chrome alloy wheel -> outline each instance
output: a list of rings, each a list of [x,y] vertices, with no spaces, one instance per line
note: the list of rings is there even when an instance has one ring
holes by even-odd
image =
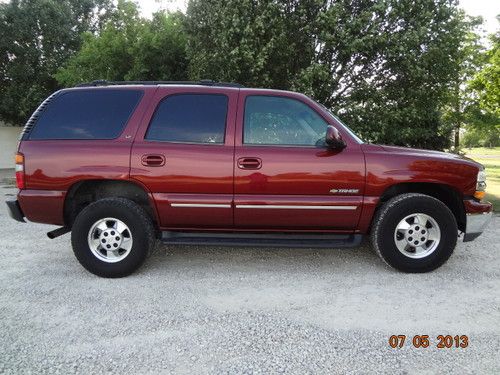
[[[416,213],[407,216],[400,221],[395,230],[394,235],[394,239],[396,246],[401,253],[407,257],[416,259],[423,258],[433,253],[439,245],[441,238],[441,232],[438,224],[431,216],[421,213]]]
[[[130,252],[132,248],[133,241],[131,232],[127,225],[121,221],[115,218],[103,218],[94,223],[90,229],[88,235],[88,244],[91,251],[98,259],[108,263],[116,263],[126,258]]]

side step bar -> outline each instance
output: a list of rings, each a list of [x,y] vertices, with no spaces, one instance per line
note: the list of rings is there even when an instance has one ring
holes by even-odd
[[[339,248],[356,247],[361,244],[363,237],[361,234],[315,234],[307,233],[301,234],[293,233],[289,234],[285,233],[244,233],[238,232],[222,233],[188,232],[164,231],[161,238],[163,243],[171,245],[199,245],[222,246],[239,246],[272,247],[307,248]]]

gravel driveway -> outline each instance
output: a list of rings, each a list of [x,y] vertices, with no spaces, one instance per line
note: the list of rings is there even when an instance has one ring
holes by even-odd
[[[399,273],[388,268],[366,246],[355,249],[295,249],[192,247],[161,248],[138,273],[123,279],[111,280],[98,278],[87,272],[78,264],[71,251],[69,234],[51,241],[44,234],[53,227],[35,224],[20,224],[8,218],[4,203],[0,202],[0,373],[133,373],[237,374],[242,373],[410,373],[429,374],[450,372],[488,374],[500,373],[500,217],[495,217],[485,234],[473,243],[460,243],[451,259],[441,268],[429,274],[413,275]],[[469,335],[468,348],[436,349],[436,336],[441,335]],[[430,335],[431,345],[427,348],[413,348],[411,342],[413,335]],[[392,349],[388,344],[389,336],[403,334],[409,337],[402,349]],[[16,191],[11,187],[0,186],[0,200]]]

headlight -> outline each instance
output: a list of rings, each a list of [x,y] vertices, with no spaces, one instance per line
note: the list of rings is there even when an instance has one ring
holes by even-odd
[[[477,175],[476,192],[474,193],[474,197],[480,200],[484,198],[485,194],[486,186],[486,174],[485,170],[480,170]]]
[[[477,181],[477,186],[476,190],[480,191],[484,191],[486,188],[486,171],[482,170],[478,172]]]

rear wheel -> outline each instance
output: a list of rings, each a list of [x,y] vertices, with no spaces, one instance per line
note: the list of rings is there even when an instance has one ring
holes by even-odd
[[[385,203],[375,216],[371,236],[372,244],[376,252],[388,265],[405,272],[428,272],[440,267],[451,255],[456,245],[458,232],[456,220],[453,214],[447,206],[437,199],[423,194],[411,193],[397,196]]]
[[[79,213],[72,227],[72,244],[75,255],[81,264],[89,271],[99,276],[106,277],[122,277],[130,274],[140,267],[154,246],[155,242],[155,232],[151,219],[142,208],[130,200],[122,198],[105,198],[89,205]]]

